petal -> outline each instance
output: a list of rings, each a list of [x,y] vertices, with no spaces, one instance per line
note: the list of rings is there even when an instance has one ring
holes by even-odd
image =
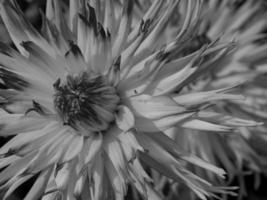
[[[70,43],[70,49],[65,55],[66,62],[68,66],[69,71],[70,69],[70,74],[79,74],[79,72],[83,71],[88,69],[88,65],[85,62],[81,51],[78,46],[72,43]]]
[[[64,163],[61,169],[57,171],[55,179],[56,184],[58,189],[62,189],[63,190],[67,188],[68,187],[71,175],[73,172],[75,165],[76,160],[72,160],[72,161],[65,164]]]
[[[84,147],[81,153],[81,159],[83,159],[83,166],[84,164],[87,168],[89,164],[93,163],[95,158],[101,151],[103,143],[103,137],[102,133],[98,133],[91,138],[86,139],[84,143]]]
[[[0,169],[2,169],[16,161],[20,159],[20,157],[15,155],[11,155],[11,156],[1,158],[0,163]]]
[[[127,131],[119,136],[119,139],[121,143],[123,153],[125,156],[128,162],[133,162],[137,157],[137,152],[140,151],[144,151],[143,147],[141,146],[140,145],[137,140],[132,131]]]
[[[121,105],[119,106],[118,106],[116,115],[115,116],[116,123],[119,128],[124,131],[128,131],[130,129],[134,127],[135,121],[134,116],[130,109],[127,106]]]
[[[225,115],[213,112],[199,112],[198,115],[200,118],[206,121],[223,125],[227,126],[236,127],[241,127],[245,126],[250,127],[263,125],[263,123],[261,122],[256,122],[252,120],[248,120],[235,117],[229,116],[225,116]]]
[[[49,75],[51,79],[50,83],[53,84],[55,79],[59,78],[60,77],[66,72],[66,68],[63,62],[60,62],[55,55],[51,54],[51,52],[47,52],[43,50],[38,46],[32,42],[30,41],[26,41],[21,44],[29,53],[28,60],[30,60],[33,64],[34,62],[34,66],[39,68],[45,73]]]
[[[111,184],[114,192],[115,194],[115,199],[118,200],[123,200],[126,193],[126,184],[125,180],[119,173],[115,168],[115,167],[110,160],[110,159],[107,158],[105,161],[105,165],[104,165]]]
[[[146,187],[148,200],[162,200],[163,198],[159,193],[159,191],[157,191],[151,186],[147,184],[146,183]]]
[[[62,161],[65,162],[72,160],[72,159],[80,153],[82,149],[84,144],[83,145],[84,141],[84,137],[83,136],[73,135],[75,136],[71,138],[72,141],[67,144],[65,145],[67,145],[67,149],[63,157],[62,156]],[[75,134],[74,132],[73,134]]]
[[[44,92],[48,89],[49,92],[49,80],[51,80],[51,77],[40,68],[38,67],[28,59],[17,53],[16,55],[9,56],[2,53],[0,53],[0,62],[1,64],[3,69],[8,71],[6,73],[10,72],[9,75],[13,74],[15,75],[23,81],[20,82],[26,82],[28,87],[33,85],[34,83],[35,87],[39,86],[41,88],[45,88]]]
[[[111,35],[115,35],[115,28],[114,24],[116,24],[115,14],[114,3],[112,0],[106,0],[105,5],[105,16],[103,26],[104,24],[104,28],[110,31]]]
[[[194,129],[195,130],[209,131],[222,132],[233,132],[234,130],[234,128],[227,126],[216,124],[211,123],[204,121],[196,119],[192,119],[192,120],[184,122],[181,126],[184,128]]]
[[[173,94],[172,97],[179,105],[189,106],[193,106],[209,102],[219,100],[240,100],[244,98],[242,95],[232,94],[227,94],[227,93],[236,88],[240,86],[240,84],[239,84],[228,87],[216,90],[209,91],[199,92],[190,93],[181,95]]]
[[[116,170],[119,176],[122,177],[126,175],[127,175],[127,169],[126,164],[127,164],[123,153],[122,148],[117,137],[118,137],[118,135],[122,134],[122,131],[119,129],[115,127],[113,127],[106,133],[106,137],[104,137],[104,140],[103,147],[105,151],[106,155],[110,160],[110,161]]]
[[[59,131],[56,135],[58,136],[55,138],[53,138],[53,141],[48,141],[40,147],[38,148],[38,152],[39,151],[37,156],[36,159],[31,162],[28,168],[28,171],[32,173],[36,173],[46,168],[52,164],[59,162],[60,162],[62,155],[64,155],[64,151],[66,151],[67,146],[65,145],[66,146],[61,145],[63,144],[65,139],[64,135],[68,134],[65,130],[61,130],[63,131]]]
[[[123,70],[121,73],[121,80],[118,86],[118,90],[121,91],[122,94],[126,96],[132,96],[143,93],[148,86],[154,79],[157,74],[164,64],[158,57],[160,57],[161,52],[156,52],[145,59],[143,60],[139,63],[135,65],[131,64],[123,68]]]
[[[131,27],[132,15],[133,4],[133,0],[125,0],[123,6],[123,8],[120,23],[116,37],[114,41],[112,49],[112,53],[113,57],[118,57],[120,54],[122,49],[123,49]]]
[[[146,118],[136,117],[135,118],[135,127],[137,131],[148,132],[157,132],[161,130],[154,124],[152,120]]]
[[[100,200],[103,195],[103,193],[105,193],[103,185],[104,178],[103,180],[104,172],[104,161],[102,156],[100,155],[98,155],[95,161],[93,170],[92,171],[92,176],[94,184],[92,184],[91,189],[90,187],[91,191],[92,199],[96,200]]]
[[[30,190],[25,197],[24,200],[33,200],[38,199],[42,197],[46,188],[48,181],[53,170],[53,167],[51,167],[46,170],[40,173],[40,174],[34,183]]]
[[[66,131],[65,129],[61,130],[60,127],[52,126],[51,124],[51,128],[47,126],[43,130],[44,133],[39,133],[41,136],[31,141],[31,140],[26,144],[17,147],[18,151],[18,153],[22,154],[26,154],[34,150],[37,150],[43,147],[43,148],[53,144],[54,143],[58,142],[58,140],[61,140],[63,135]],[[20,135],[22,135],[21,133]]]
[[[1,127],[1,131],[0,135],[3,137],[9,136],[32,131],[34,130],[43,128],[48,122],[46,119],[37,117],[28,117],[23,114],[9,114],[3,111],[0,111],[0,117],[1,115],[0,121]]]
[[[27,155],[16,161],[2,171],[1,170],[0,177],[0,182],[1,184],[10,179],[19,173],[20,173],[24,170],[25,170],[28,165],[30,161],[34,159],[35,156],[36,158],[36,152],[33,152],[28,155]]]
[[[122,59],[121,66],[124,67],[128,65],[132,60],[132,58],[138,48],[144,39],[147,33],[148,29],[150,25],[150,20],[146,20],[148,21],[141,21],[140,26],[138,32],[139,33],[137,37],[134,41],[130,43],[128,47],[123,50],[121,54]],[[137,25],[136,27],[138,27]]]
[[[224,177],[225,173],[225,171],[224,170],[213,165],[193,155],[191,155],[186,152],[178,146],[176,142],[164,134],[160,132],[156,132],[158,133],[146,133],[148,136],[157,142],[165,149],[171,153],[176,157],[179,159],[181,159],[200,167],[213,172],[222,177]]]
[[[206,181],[195,175],[191,172],[185,169],[180,161],[175,159],[174,157],[158,144],[152,140],[148,138],[145,134],[139,133],[139,141],[144,147],[148,151],[145,153],[140,153],[141,159],[147,164],[166,176],[177,181],[185,184],[195,192],[200,198],[205,199],[205,196],[209,196],[210,193],[209,190],[212,191],[212,186]]]
[[[44,16],[43,14],[42,17],[42,34],[44,37],[52,47],[53,48],[55,52],[48,52],[46,53],[54,55],[57,54],[63,55],[68,49],[68,45],[66,41],[63,37],[63,36],[57,28],[55,24]]]
[[[81,8],[82,14],[78,15],[78,19],[77,38],[77,43],[81,50],[84,54],[86,59],[87,55],[92,55],[92,52],[96,49],[94,49],[97,45],[96,41],[97,33],[97,22],[95,10],[92,6],[88,4],[86,6],[86,4],[85,0],[81,1]]]
[[[12,184],[8,189],[3,198],[3,200],[6,200],[10,198],[10,194],[11,196],[13,192],[21,185],[27,181],[34,176],[32,175],[25,175],[27,176],[19,177],[18,176],[18,180],[14,181],[16,182]]]
[[[52,52],[54,51],[46,41],[32,26],[24,17],[22,12],[19,8],[16,2],[17,1],[10,0],[12,1],[2,0],[0,6],[1,11],[0,13],[4,22],[13,41],[16,46],[23,55],[27,55],[27,53],[24,48],[20,45],[23,41],[32,41],[48,52],[50,51]]]
[[[181,123],[196,114],[196,112],[189,112],[187,113],[183,113],[169,116],[161,118],[162,119],[154,120],[153,122],[159,130],[163,131],[175,126],[179,123]]]
[[[0,8],[1,12],[1,16],[14,43],[19,50],[22,54],[27,55],[27,53],[23,47],[19,44],[23,41],[27,41],[30,39],[29,38],[25,32],[24,31],[24,30],[28,30],[23,26],[22,20],[19,17],[17,13],[14,8],[14,4],[13,6],[10,1],[1,1],[1,6]]]
[[[73,196],[77,199],[81,198],[84,188],[87,187],[86,182],[86,175],[81,175],[78,179],[75,184],[74,193],[73,191]]]
[[[164,6],[164,4],[163,6],[164,0],[155,0],[157,1],[153,1],[153,2],[148,10],[147,10],[142,19],[145,23],[145,21],[149,21],[154,19],[161,14],[162,14]],[[139,27],[137,26],[135,26],[129,35],[127,39],[127,43],[129,44],[133,42],[134,39],[136,39],[139,33]],[[142,22],[141,20],[140,25]]]
[[[51,132],[49,131],[55,131],[55,124],[57,123],[52,122],[48,124],[42,129],[38,130],[34,130],[30,132],[26,132],[18,135],[13,138],[9,141],[3,146],[2,146],[0,150],[0,154],[4,154],[9,152],[15,150],[16,153],[18,153],[17,150],[18,150],[22,147],[27,145],[28,144],[49,133]]]
[[[162,33],[162,31],[165,27],[167,21],[171,16],[176,7],[176,6],[179,2],[180,1],[176,1],[172,0],[174,1],[170,1],[166,10],[164,10],[165,12],[154,27],[153,29],[144,41],[140,46],[135,54],[137,58],[138,57],[141,55],[141,58],[148,55],[149,52],[150,54],[152,50],[153,51],[155,47],[159,42],[160,41],[159,38],[162,38],[158,36]]]
[[[152,83],[147,89],[153,96],[158,95],[162,95],[168,93],[169,93],[174,90],[185,80],[195,72],[198,68],[192,63],[189,64],[179,71],[161,80],[157,80]]]
[[[135,96],[130,98],[129,101],[130,101],[128,107],[133,111],[135,115],[153,119],[161,118],[166,116],[185,112],[186,111],[184,107],[179,106],[173,99],[167,96],[159,96],[153,97],[149,95],[138,95],[140,96]]]
[[[73,33],[74,31],[75,33],[77,26],[77,17],[79,16],[77,16],[79,8],[79,1],[75,0],[70,0],[69,3],[70,4],[69,7],[69,26]]]

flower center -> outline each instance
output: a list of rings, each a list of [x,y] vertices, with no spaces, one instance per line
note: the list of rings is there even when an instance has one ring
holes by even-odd
[[[79,126],[84,126],[91,131],[102,131],[108,128],[109,124],[114,120],[114,113],[117,105],[119,101],[119,97],[117,96],[115,88],[109,85],[103,76],[87,73],[89,72],[84,72],[80,74],[75,76],[68,75],[64,84],[61,85],[59,78],[54,84],[55,93],[54,96],[54,105],[56,109],[63,121],[63,124],[72,126],[74,128],[79,128]]]

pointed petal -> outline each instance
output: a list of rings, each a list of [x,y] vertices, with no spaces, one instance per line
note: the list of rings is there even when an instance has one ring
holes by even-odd
[[[65,162],[67,162],[71,160],[80,153],[82,149],[84,144],[83,145],[84,141],[84,137],[82,136],[75,135],[75,136],[71,138],[73,140],[68,144],[67,149],[63,157],[62,156],[62,161]]]
[[[5,200],[9,199],[10,195],[12,195],[13,192],[21,185],[32,177],[34,176],[32,175],[25,175],[27,176],[19,177],[18,180],[9,187],[3,198],[3,200]]]
[[[173,155],[179,159],[185,160],[186,161],[195,165],[203,168],[213,172],[222,177],[224,177],[225,173],[225,171],[224,170],[213,165],[197,157],[186,152],[178,146],[176,142],[164,134],[160,132],[156,132],[158,133],[145,133],[150,137],[161,145],[167,150],[173,154]]]
[[[5,24],[14,43],[19,50],[23,55],[27,55],[27,53],[24,48],[19,44],[24,41],[33,41],[43,49],[47,51],[51,51],[52,52],[54,51],[50,46],[44,39],[32,26],[25,18],[25,17],[15,1],[11,0],[2,0],[0,6],[1,11],[0,13]]]
[[[172,97],[179,105],[189,106],[193,106],[209,102],[219,100],[240,100],[244,98],[242,95],[232,94],[228,94],[226,93],[230,92],[241,85],[239,84],[228,87],[216,90],[200,92],[190,93],[181,95],[173,94]]]
[[[183,82],[190,76],[198,69],[196,66],[192,65],[194,63],[190,63],[182,69],[174,74],[171,75],[161,80],[157,80],[152,83],[148,88],[147,91],[154,95],[162,95],[170,92],[174,90]]]
[[[100,200],[103,195],[104,191],[103,185],[104,177],[103,179],[104,173],[104,161],[102,156],[100,155],[98,155],[95,161],[94,167],[92,171],[93,171],[92,176],[94,183],[92,187],[91,194],[93,198],[91,199],[96,200]]]
[[[123,153],[122,148],[117,137],[119,136],[117,135],[123,134],[121,130],[116,127],[112,127],[114,128],[109,129],[104,140],[103,146],[106,154],[110,160],[110,161],[116,170],[120,177],[122,177],[122,175],[126,175],[127,173],[126,168],[127,170],[125,157]]]
[[[87,166],[90,162],[91,164],[97,155],[98,155],[102,148],[103,142],[103,135],[100,133],[98,133],[91,139],[88,138],[85,142],[84,146],[85,146],[82,152],[81,153],[83,157],[84,161],[84,162]]]
[[[128,35],[131,27],[132,15],[133,4],[133,0],[125,0],[124,2],[121,19],[117,34],[116,38],[113,44],[112,51],[113,57],[117,57],[120,55],[121,51],[124,47]]]
[[[0,181],[1,185],[3,183],[24,170],[25,170],[30,161],[36,156],[36,152],[32,152],[31,154],[27,155],[16,161],[2,171],[1,170],[0,177]]]
[[[9,114],[3,111],[0,111],[0,116],[1,116],[0,120],[1,130],[0,134],[3,138],[4,137],[12,135],[16,135],[22,133],[29,132],[38,129],[40,129],[45,126],[48,122],[46,119],[35,117],[27,117],[23,114]]]
[[[195,112],[185,112],[187,113],[183,113],[169,116],[161,118],[161,119],[154,120],[153,122],[159,130],[163,131],[175,126],[179,123],[181,123],[189,118],[191,118],[194,114],[195,116]]]
[[[70,74],[77,74],[82,71],[84,71],[88,69],[88,65],[85,63],[84,58],[80,49],[78,46],[72,43],[70,43],[70,50],[65,54],[65,58],[68,66],[69,71],[70,69]]]
[[[105,162],[105,168],[114,192],[115,194],[115,199],[118,200],[123,200],[126,193],[126,182],[124,178],[120,176],[119,172],[115,169],[115,167],[110,160],[111,159],[106,159]]]
[[[16,136],[9,141],[3,146],[2,146],[0,150],[0,154],[4,154],[10,151],[16,150],[15,151],[15,152],[21,148],[21,147],[25,146],[30,143],[45,135],[51,131],[57,130],[55,128],[55,122],[54,124],[53,122],[48,124],[42,129],[38,130],[34,130],[30,132],[28,132],[22,133]]]
[[[58,189],[62,189],[63,190],[67,188],[68,187],[71,175],[73,172],[75,164],[75,160],[71,160],[73,161],[63,164],[63,167],[59,170],[57,172],[55,179],[56,184]]]
[[[186,111],[184,107],[179,106],[176,102],[169,97],[167,96],[158,96],[154,97],[149,95],[138,95],[140,96],[135,96],[130,98],[130,104],[129,106],[134,113],[135,115],[144,117],[152,119],[156,119],[161,118],[166,116],[185,112]]]
[[[196,119],[195,119],[188,121],[184,123],[181,125],[183,128],[187,128],[197,130],[208,131],[225,132],[232,132],[235,130],[232,127],[216,124],[211,123],[204,121]]]

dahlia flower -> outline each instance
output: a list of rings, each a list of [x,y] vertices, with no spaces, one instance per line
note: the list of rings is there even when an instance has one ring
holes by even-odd
[[[175,17],[170,22],[165,30],[165,41],[173,41],[177,36],[177,32],[185,28],[189,39],[184,42],[185,49],[176,56],[185,57],[195,56],[195,52],[213,41],[228,42],[233,41],[235,45],[228,54],[221,57],[212,65],[206,67],[202,76],[197,75],[192,83],[184,91],[192,91],[212,90],[224,87],[228,87],[237,82],[244,82],[243,86],[239,88],[239,92],[246,97],[246,101],[236,101],[228,100],[222,101],[213,106],[214,111],[238,117],[266,122],[267,117],[266,112],[266,65],[266,53],[267,49],[266,40],[266,7],[263,6],[264,1],[256,1],[248,0],[241,1],[225,0],[221,1],[213,0],[207,0],[202,3],[199,8],[194,1],[182,1],[177,8]],[[239,129],[239,134],[216,134],[209,132],[198,132],[177,127],[166,133],[172,138],[185,150],[217,166],[221,166],[226,170],[228,177],[224,184],[230,183],[236,176],[240,187],[239,196],[246,195],[245,184],[243,177],[247,174],[255,173],[255,187],[259,186],[259,174],[262,173],[266,174],[267,158],[267,153],[265,149],[267,140],[266,136],[267,126],[248,128],[243,127]],[[195,173],[207,179],[222,183],[217,177],[207,171],[194,169]],[[217,114],[207,113],[203,115],[199,113],[199,117],[212,123]],[[158,180],[158,187],[166,187],[166,182],[165,178],[159,182],[157,173],[154,179]],[[178,189],[171,184],[173,189],[170,195],[177,193]],[[191,18],[196,12],[198,16],[196,20]],[[143,0],[142,7],[148,7],[147,3]]]
[[[188,18],[197,23],[200,1],[191,2],[189,9],[195,8],[197,12],[189,12],[183,26],[172,41],[166,42],[162,34],[167,24],[180,2],[176,0],[155,0],[139,20],[137,13],[137,6],[132,0],[120,1],[108,0],[104,1],[70,0],[68,4],[57,0],[47,0],[41,33],[35,30],[25,17],[14,0],[0,0],[0,14],[14,44],[15,48],[2,43],[0,45],[1,109],[0,113],[1,137],[12,137],[0,150],[0,188],[5,191],[5,199],[28,180],[34,178],[34,182],[24,199],[29,200],[41,199],[45,200],[54,199],[124,199],[129,185],[133,186],[144,199],[159,199],[164,198],[155,190],[153,181],[145,169],[153,169],[176,182],[186,185],[190,189],[200,198],[204,199],[222,194],[232,194],[232,188],[216,186],[194,174],[187,165],[193,165],[198,169],[204,169],[223,179],[225,171],[180,148],[166,133],[176,127],[199,131],[217,132],[222,137],[228,134],[239,135],[239,127],[257,126],[261,123],[243,119],[224,114],[212,109],[212,105],[225,101],[244,101],[243,96],[233,92],[243,84],[237,81],[230,86],[208,90],[190,90],[191,85],[221,59],[228,55],[235,46],[234,42],[214,40],[187,56],[184,52],[188,51],[187,41],[191,37],[186,33],[194,28],[188,30],[187,24]]]

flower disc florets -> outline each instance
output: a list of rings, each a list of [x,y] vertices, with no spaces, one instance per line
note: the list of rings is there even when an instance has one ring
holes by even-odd
[[[76,128],[80,125],[85,125],[90,128],[91,131],[101,131],[106,130],[110,122],[114,121],[114,116],[113,114],[116,108],[119,98],[116,94],[115,88],[109,85],[108,84],[103,76],[90,73],[86,72],[83,72],[78,75],[68,75],[65,82],[61,86],[59,78],[54,85],[55,92],[54,97],[54,105],[57,110],[63,121],[64,125],[69,125]]]

